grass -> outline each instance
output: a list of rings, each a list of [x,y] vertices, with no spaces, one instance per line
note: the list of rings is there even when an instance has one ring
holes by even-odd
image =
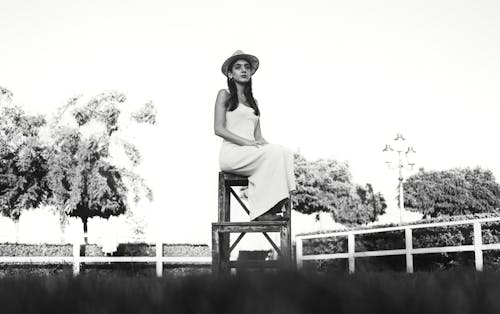
[[[211,313],[216,314],[233,313],[237,314],[276,313],[294,314],[299,313],[407,313],[411,314],[438,313],[500,313],[500,272],[487,272],[462,271],[408,274],[396,272],[362,273],[352,275],[338,274],[281,273],[214,277],[209,275],[159,278],[85,275],[75,278],[63,275],[49,276],[6,276],[0,280],[0,313],[52,313]]]

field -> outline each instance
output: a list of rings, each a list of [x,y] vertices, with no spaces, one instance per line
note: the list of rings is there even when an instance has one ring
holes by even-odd
[[[0,313],[53,313],[211,313],[215,314],[234,313],[242,314],[271,313],[348,313],[352,314],[363,313],[455,313],[500,313],[500,273],[488,272],[462,271],[458,272],[426,272],[411,274],[395,272],[379,272],[352,274],[274,273],[215,277],[207,274],[158,278],[152,277],[82,275],[75,278],[64,275],[42,276],[6,276],[0,280]]]

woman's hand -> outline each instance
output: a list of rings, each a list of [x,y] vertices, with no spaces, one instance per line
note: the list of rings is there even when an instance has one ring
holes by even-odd
[[[253,146],[258,147],[268,144],[268,142],[263,139],[258,139],[260,140],[249,140],[248,146]]]
[[[264,139],[262,138],[263,139],[259,139],[255,141],[258,145],[265,145],[269,143]]]

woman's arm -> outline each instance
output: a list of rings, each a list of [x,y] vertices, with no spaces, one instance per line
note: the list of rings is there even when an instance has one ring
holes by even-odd
[[[267,144],[268,142],[263,138],[260,127],[260,118],[257,122],[257,123],[254,134],[256,141],[257,141],[263,144]]]
[[[222,137],[222,138],[238,145],[245,146],[259,146],[254,141],[244,138],[233,133],[226,129],[225,124],[225,118],[226,108],[225,104],[229,98],[229,94],[226,90],[222,89],[218,93],[215,105],[214,118],[214,129],[215,135]]]
[[[254,132],[254,136],[257,142],[261,143],[262,144],[267,144],[268,142],[263,138],[260,126],[260,120],[261,119],[257,120],[257,124]],[[257,100],[255,100],[257,104],[258,106]]]

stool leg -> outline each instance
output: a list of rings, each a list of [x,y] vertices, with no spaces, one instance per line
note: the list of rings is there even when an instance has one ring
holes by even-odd
[[[281,249],[282,257],[282,265],[287,269],[292,266],[292,254],[291,249],[292,251],[291,238],[291,199],[285,204],[287,220],[286,226],[283,226],[280,230]]]
[[[230,193],[229,188],[230,188],[226,183],[223,173],[219,173],[218,194],[218,216],[219,222],[226,222],[230,221]]]
[[[218,204],[219,208],[219,222],[230,222],[230,188],[224,178],[224,175],[221,171],[219,174]],[[219,257],[220,271],[224,273],[229,273],[229,259],[230,233],[219,233]]]
[[[220,236],[221,241],[220,246],[220,257],[221,273],[225,274],[229,274],[230,272],[229,262],[230,260],[230,233],[222,233],[221,231]]]
[[[281,263],[284,268],[288,268],[291,263],[291,245],[290,240],[291,242],[290,231],[288,225],[288,224],[280,228],[280,237],[281,255],[282,263]]]
[[[220,228],[212,226],[212,274],[218,275],[223,274],[228,274],[230,270],[229,267],[229,242],[226,243],[224,240],[229,237],[230,234],[221,231]]]
[[[213,226],[212,227],[212,274],[217,275],[219,275],[221,270],[220,268],[221,264],[220,247],[220,238],[218,230],[219,229]]]

